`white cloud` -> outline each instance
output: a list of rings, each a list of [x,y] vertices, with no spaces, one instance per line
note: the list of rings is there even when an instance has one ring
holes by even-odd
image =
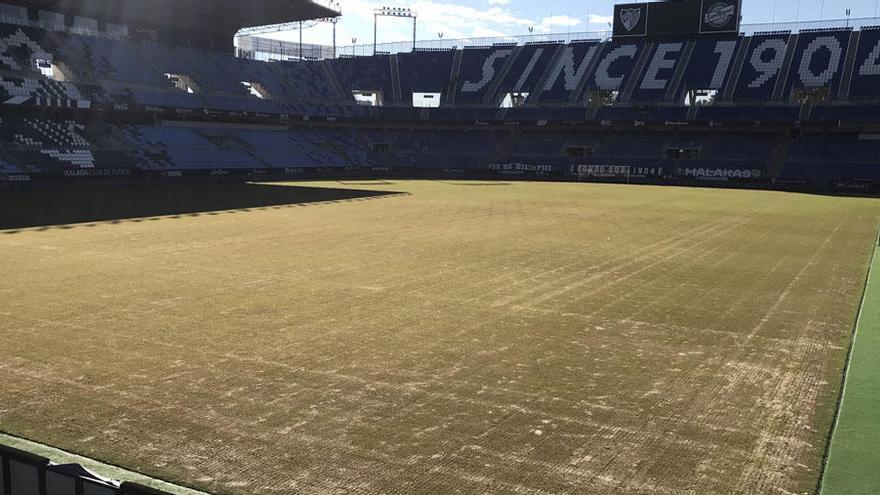
[[[613,16],[590,15],[588,20],[588,24],[593,25],[599,25],[606,26],[613,21]]]
[[[470,37],[477,38],[501,38],[508,37],[510,33],[506,33],[492,29],[482,27],[478,27],[473,29]]]
[[[536,31],[544,33],[548,33],[571,30],[583,22],[579,19],[564,15],[559,15],[557,16],[546,17],[541,20],[540,24],[536,26]]]
[[[574,18],[567,16],[553,16],[551,17],[547,17],[542,20],[542,25],[555,26],[573,26],[577,25],[581,23],[581,19]]]
[[[505,36],[528,34],[528,28],[533,27],[536,33],[545,33],[588,30],[590,25],[605,25],[612,17],[591,15],[588,21],[567,15],[554,15],[537,20],[517,15],[509,6],[512,0],[487,0],[485,7],[474,7],[457,4],[452,0],[447,2],[431,0],[346,0],[342,3],[343,15],[337,26],[337,39],[340,46],[351,44],[352,38],[357,38],[357,44],[371,44],[373,39],[373,9],[384,6],[412,8],[418,14],[418,39],[423,40],[437,39],[440,32],[444,33],[444,39]],[[379,43],[412,41],[412,24],[410,19],[388,18],[379,18]],[[307,30],[304,39],[308,42],[329,44],[331,31],[328,25]],[[296,32],[274,35],[274,37],[295,41],[299,38]]]

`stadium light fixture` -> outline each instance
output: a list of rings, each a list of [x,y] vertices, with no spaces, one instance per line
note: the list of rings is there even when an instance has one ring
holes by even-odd
[[[333,58],[335,59],[337,55],[337,24],[340,18],[336,17],[332,17],[330,18],[320,19],[319,22],[326,22],[332,24],[332,36]]]
[[[396,7],[382,7],[374,9],[374,34],[373,55],[377,54],[378,26],[378,17],[385,17],[410,18],[413,20],[413,52],[416,48],[417,30],[417,15],[412,9]]]

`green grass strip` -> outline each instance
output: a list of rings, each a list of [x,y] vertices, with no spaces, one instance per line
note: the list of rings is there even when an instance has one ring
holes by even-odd
[[[820,492],[823,495],[880,495],[880,255],[875,251],[856,328],[838,416],[832,438]]]

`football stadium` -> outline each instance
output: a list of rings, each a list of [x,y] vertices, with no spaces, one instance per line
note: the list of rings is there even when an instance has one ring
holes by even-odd
[[[375,10],[374,29],[386,15],[413,22],[413,41],[336,46],[336,26],[347,4],[304,0],[0,0],[0,495],[499,494],[880,494],[880,259],[880,17],[748,26],[737,0],[690,0],[617,4],[606,32],[419,41],[416,11],[394,5]],[[267,38],[265,34],[320,25],[333,27],[333,45]]]

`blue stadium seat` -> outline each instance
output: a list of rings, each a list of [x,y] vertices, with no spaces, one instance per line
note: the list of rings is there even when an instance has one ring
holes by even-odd
[[[39,74],[36,62],[40,60],[52,60],[53,58],[46,46],[48,42],[44,31],[22,26],[0,24],[0,70],[7,71],[23,75],[30,75]]]
[[[686,40],[670,40],[656,43],[651,48],[647,64],[632,94],[631,101],[640,103],[649,102],[659,102],[664,100],[678,68],[682,64],[686,46]]]
[[[331,66],[348,99],[354,101],[352,91],[381,91],[384,101],[393,101],[393,85],[392,81],[390,55],[378,55],[373,57],[361,57],[337,59],[332,62]]]
[[[880,105],[860,104],[844,104],[842,105],[820,105],[813,108],[810,118],[811,121],[822,122],[841,122],[851,126],[860,125],[873,125],[880,124]]]
[[[578,96],[574,93],[582,84],[583,80],[590,75],[587,71],[596,56],[602,57],[601,51],[602,45],[595,41],[581,41],[562,46],[557,62],[552,66],[548,66],[544,84],[539,93],[539,102],[544,103],[561,103],[572,102]],[[623,64],[624,57],[618,59],[616,54],[620,51],[615,51],[610,55],[609,60],[618,70]],[[601,71],[605,71],[610,66],[602,65]],[[604,77],[600,77],[602,83],[607,82]],[[621,51],[626,52],[629,48],[625,48]],[[592,77],[596,77],[595,70]]]
[[[619,91],[623,90],[631,77],[637,60],[644,46],[643,41],[613,41],[601,45],[595,69],[588,80],[588,90]]]
[[[462,60],[458,77],[455,81],[457,85],[457,93],[456,104],[482,104],[486,98],[488,91],[499,72],[514,53],[515,45],[497,45],[490,47],[481,47],[467,48],[463,50]]]
[[[529,103],[538,99],[531,97],[539,92],[538,85],[546,71],[549,63],[560,48],[561,43],[534,43],[523,46],[512,66],[500,84],[498,94],[495,99],[495,104],[500,104],[503,97],[509,93],[526,93],[530,95]]]
[[[721,92],[727,85],[733,72],[736,53],[743,41],[743,37],[734,38],[714,36],[697,40],[694,45],[688,64],[683,76],[681,85],[675,99],[675,103],[681,104],[689,91],[696,90],[712,90]]]
[[[688,108],[679,106],[674,107],[670,106],[641,107],[625,106],[604,106],[599,109],[596,115],[596,120],[655,122],[678,121],[686,121]]]
[[[880,98],[880,27],[861,29],[849,92],[850,99],[859,100]]]
[[[738,101],[768,101],[773,98],[775,89],[783,68],[785,58],[789,45],[790,33],[785,32],[778,33],[756,34],[749,39],[750,44],[735,88],[734,99]]]
[[[441,50],[439,51],[419,51],[398,55],[398,64],[401,92],[404,104],[412,102],[409,98],[414,92],[425,93],[446,93],[449,86],[455,50]]]
[[[59,121],[33,118],[35,119],[25,119],[18,123],[3,121],[0,125],[0,138],[7,144],[6,159],[22,170],[49,171],[59,173],[65,169],[91,169],[96,167],[96,162],[91,150],[91,145],[85,137],[85,126],[71,121]]]
[[[587,109],[584,107],[546,107],[526,106],[524,107],[512,108],[507,111],[505,118],[506,121],[530,121],[534,122],[543,121],[566,122],[582,122],[586,120]]]
[[[751,105],[711,105],[709,106],[701,106],[698,110],[695,120],[704,121],[729,122],[794,122],[798,120],[800,115],[800,107],[779,105],[765,106]]]
[[[473,108],[463,108],[442,107],[429,109],[430,121],[472,122],[477,121],[489,122],[495,121],[498,114],[498,109],[493,107]]]
[[[794,50],[793,59],[787,79],[785,95],[793,96],[798,90],[817,88],[828,88],[829,94],[836,96],[840,86],[852,29],[845,29],[829,30],[825,29],[800,33]]]

